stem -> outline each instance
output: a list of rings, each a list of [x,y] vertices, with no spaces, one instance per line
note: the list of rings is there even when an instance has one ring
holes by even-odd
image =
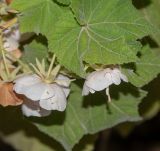
[[[10,73],[7,65],[7,60],[6,59],[4,50],[3,45],[2,33],[2,29],[0,32],[0,49],[2,53],[3,63],[6,71],[7,77],[8,78]]]
[[[56,56],[54,55],[53,55],[49,68],[47,74],[46,79],[48,79],[52,71],[53,66],[55,61]]]
[[[25,71],[31,71],[28,65],[24,63],[23,62],[23,61],[18,58],[17,58],[13,55],[11,53],[7,52],[7,53],[9,56],[8,57],[11,61],[16,62],[18,62],[22,67],[23,68],[27,70]]]
[[[9,72],[10,73],[8,68],[7,61],[5,55],[5,53],[3,49],[1,49],[2,53],[3,61],[6,72],[7,76],[9,76]]]

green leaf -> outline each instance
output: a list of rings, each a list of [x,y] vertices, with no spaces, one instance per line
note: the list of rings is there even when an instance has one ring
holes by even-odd
[[[33,136],[28,136],[23,132],[25,131],[17,131],[19,132],[15,132],[7,136],[3,135],[3,137],[1,137],[5,140],[4,141],[10,144],[16,148],[17,150],[24,151],[59,151],[57,150],[56,150],[47,145],[42,143],[40,140]]]
[[[141,54],[141,56],[139,60],[135,63],[134,68],[135,69],[131,69],[125,70],[125,72],[128,77],[130,82],[134,85],[138,87],[141,87],[147,84],[152,80],[157,77],[157,76],[160,72],[160,49],[154,49],[150,48],[147,46],[146,46],[142,49]]]
[[[155,26],[155,28],[159,29],[156,31],[158,32],[154,32],[152,35],[152,36],[157,43],[159,44],[160,42],[160,18],[159,20],[160,8],[159,10],[160,5],[158,0],[153,0],[149,2],[147,3],[149,3],[146,7],[142,7],[140,10],[148,22],[149,22]],[[139,0],[139,5],[143,5],[148,2],[145,1],[147,0]]]
[[[159,113],[160,109],[160,96],[159,89],[158,89],[160,86],[160,76],[159,76],[143,88],[148,92],[147,97],[145,97],[139,107],[139,111],[142,116],[146,118],[144,119],[150,119],[154,117]]]
[[[66,10],[62,10],[57,4],[52,1],[54,0],[34,0],[30,1],[26,0],[14,0],[11,6],[22,13],[19,15],[20,23],[20,27],[22,32],[34,32],[38,34],[41,33],[46,36],[50,34],[51,30],[54,30],[54,25],[61,15],[61,13],[64,13],[65,11]]]
[[[19,15],[21,28],[23,32],[32,32],[41,33],[46,36],[49,42],[49,47],[51,51],[56,53],[57,56],[60,63],[66,67],[66,68],[83,77],[85,74],[83,64],[85,62],[92,64],[98,63],[99,64],[121,64],[131,62],[135,62],[136,58],[137,50],[133,49],[127,44],[131,42],[129,41],[134,41],[138,38],[140,38],[147,34],[151,31],[151,27],[136,10],[132,5],[130,1],[122,0],[114,0],[110,1],[104,0],[97,1],[93,0],[88,1],[82,0],[72,0],[72,9],[75,13],[78,23],[75,19],[73,15],[70,10],[59,6],[51,0],[36,0],[29,2],[26,0],[17,0],[13,2],[12,7],[17,9],[22,13]]]
[[[120,64],[125,63],[132,62],[136,61],[137,57],[136,56],[138,50],[132,49],[138,45],[136,44],[131,46],[127,43],[126,42],[122,34],[122,36],[116,39],[112,40],[108,40],[108,38],[96,34],[81,26],[77,24],[77,22],[73,19],[72,14],[67,14],[66,16],[56,23],[54,33],[49,38],[49,46],[50,50],[53,50],[59,59],[60,63],[62,64],[69,69],[81,76],[85,75],[84,74],[83,67],[83,61],[87,61],[85,62],[92,64],[96,63],[103,64]]]
[[[56,53],[59,58],[61,63],[79,75],[83,75],[83,61],[92,64],[98,63],[99,64],[121,64],[129,62],[136,62],[136,57],[137,51],[131,49],[127,42],[133,40],[133,41],[144,36],[144,35],[148,34],[151,29],[151,27],[136,10],[132,5],[130,1],[124,1],[114,0],[110,1],[104,0],[97,1],[93,0],[88,1],[82,0],[72,0],[72,8],[79,22],[79,24],[73,19],[72,15],[66,16],[56,23],[56,28],[53,35],[49,39],[49,43],[50,49]]]
[[[7,143],[11,144],[16,150],[23,151],[64,151],[64,150],[59,143],[42,133],[32,124],[27,120],[24,117],[20,108],[21,107],[7,107],[5,108],[0,106],[0,117],[1,121],[0,128],[0,139]]]
[[[72,0],[72,8],[80,24],[85,26],[88,31],[100,37],[102,37],[112,41],[116,39],[118,39],[123,36],[125,36],[125,38],[135,39],[140,38],[144,36],[149,33],[151,28],[147,21],[145,20],[133,6],[131,1],[123,0],[109,0],[111,1],[105,0],[99,0],[97,3],[97,0],[87,0],[89,1],[83,0]]]
[[[107,98],[104,93],[97,95],[97,94],[89,96],[84,99],[81,95],[81,90],[79,86],[73,84],[72,88],[72,92],[69,98],[67,107],[66,112],[58,112],[54,111],[52,115],[47,118],[38,120],[34,119],[34,121],[38,128],[43,132],[47,134],[58,141],[63,145],[66,150],[71,150],[75,144],[79,142],[82,137],[87,134],[93,134],[105,129],[112,127],[122,122],[129,121],[137,121],[141,119],[138,113],[138,106],[139,102],[146,94],[145,92],[137,89],[128,85],[124,85],[118,90],[116,86],[111,89],[112,102],[107,105]]]
[[[0,107],[0,117],[1,121],[0,128],[0,139],[7,143],[8,144],[12,145],[16,150],[23,151],[65,151],[59,143],[50,137],[49,137],[43,133],[40,132],[34,125],[24,118],[24,117],[21,112],[20,108],[14,107],[16,108],[10,107],[5,107],[7,108]],[[97,139],[97,135],[86,135],[75,147],[72,151],[92,151],[94,148],[94,143]]]
[[[155,31],[151,36],[153,38],[149,39],[145,39],[145,43],[149,43],[153,48],[149,48],[149,46],[145,46],[141,52],[141,56],[139,60],[139,61],[136,62],[134,66],[135,66],[133,70],[128,70],[126,73],[128,76],[131,83],[136,86],[141,87],[147,84],[155,78],[157,77],[157,76],[160,72],[160,59],[159,61],[160,53],[160,49],[158,45],[160,42],[160,23],[159,16],[160,12],[159,7],[159,3],[157,0],[147,1],[143,0],[139,0],[136,4],[134,1],[135,4],[140,10],[148,22],[154,24],[155,28],[158,29],[156,33]],[[145,7],[143,6],[148,5]],[[155,39],[156,41],[156,42],[154,41]],[[158,44],[155,43],[157,42]]]
[[[41,61],[41,60],[46,58],[48,54],[48,52],[47,47],[42,44],[42,43],[35,41],[33,41],[33,42],[29,44],[24,47],[24,52],[22,58],[22,60],[26,61],[27,63],[31,63],[35,64],[36,60],[36,58]]]

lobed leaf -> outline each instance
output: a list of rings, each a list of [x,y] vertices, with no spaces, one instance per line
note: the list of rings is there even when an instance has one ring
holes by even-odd
[[[126,75],[128,76],[130,82],[134,85],[138,87],[141,87],[147,84],[152,80],[157,77],[157,76],[160,72],[160,49],[153,49],[147,46],[145,46],[142,50],[140,59],[136,62],[134,66],[135,66],[134,69],[131,69],[125,70]]]
[[[143,91],[140,91],[129,85],[124,85],[119,89],[114,87],[111,89],[112,95],[112,101],[107,107],[107,99],[105,95],[92,95],[85,98],[81,97],[81,91],[80,87],[74,84],[72,87],[72,92],[69,98],[68,104],[66,112],[62,113],[56,112],[54,111],[50,117],[44,119],[34,121],[37,126],[39,130],[47,134],[61,143],[66,150],[71,150],[76,143],[78,143],[81,138],[86,134],[93,134],[105,129],[112,127],[120,123],[127,121],[137,121],[141,119],[138,113],[138,107],[139,101],[147,94]]]
[[[105,0],[101,0],[97,2],[96,0],[71,0],[71,7],[73,12],[66,8],[58,6],[54,1],[50,0],[36,0],[29,2],[29,4],[27,0],[15,0],[11,6],[14,7],[20,11],[22,15],[19,15],[20,20],[21,28],[23,32],[32,32],[41,33],[46,36],[49,42],[49,46],[50,50],[56,54],[60,63],[68,69],[72,71],[78,75],[83,77],[85,74],[83,64],[85,62],[92,64],[98,63],[99,64],[121,64],[131,62],[135,62],[137,58],[136,55],[138,50],[132,49],[128,43],[135,42],[136,39],[142,37],[146,35],[152,30],[152,26],[149,25],[147,21],[143,18],[133,6],[131,2],[126,0],[113,0],[109,1]]]

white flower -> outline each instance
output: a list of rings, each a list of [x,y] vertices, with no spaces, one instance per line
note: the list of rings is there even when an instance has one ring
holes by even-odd
[[[51,114],[51,111],[46,110],[40,107],[39,102],[38,101],[34,102],[30,100],[26,99],[25,99],[23,104],[22,105],[22,112],[25,116],[30,117],[30,116],[43,117],[47,116]]]
[[[106,92],[108,96],[109,94],[109,86],[113,84],[118,85],[121,83],[121,79],[122,80],[126,82],[128,82],[128,81],[127,77],[123,74],[121,72],[118,68],[107,68],[99,71],[95,71],[88,75],[84,84],[83,88],[82,95],[88,95],[90,93],[95,93],[97,91],[101,91],[105,89],[106,89]]]
[[[28,98],[33,101],[39,101],[39,104],[41,108],[48,110],[53,110],[64,111],[66,107],[67,101],[66,99],[69,94],[70,90],[69,87],[70,83],[70,79],[67,77],[63,75],[59,74],[55,80],[55,83],[51,84],[48,84],[41,80],[41,78],[35,74],[31,75],[27,75],[19,78],[14,81],[15,82],[14,89],[16,92],[16,93],[25,95]]]
[[[10,28],[5,30],[3,33],[4,48],[5,50],[9,52],[17,49],[19,46],[20,35],[19,28],[18,24],[13,25],[15,26],[10,27]]]

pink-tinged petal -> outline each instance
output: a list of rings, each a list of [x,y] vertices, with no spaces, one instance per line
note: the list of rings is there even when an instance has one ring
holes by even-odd
[[[4,30],[3,33],[5,36],[10,33],[11,33],[12,30],[10,29],[12,28],[8,28]]]

